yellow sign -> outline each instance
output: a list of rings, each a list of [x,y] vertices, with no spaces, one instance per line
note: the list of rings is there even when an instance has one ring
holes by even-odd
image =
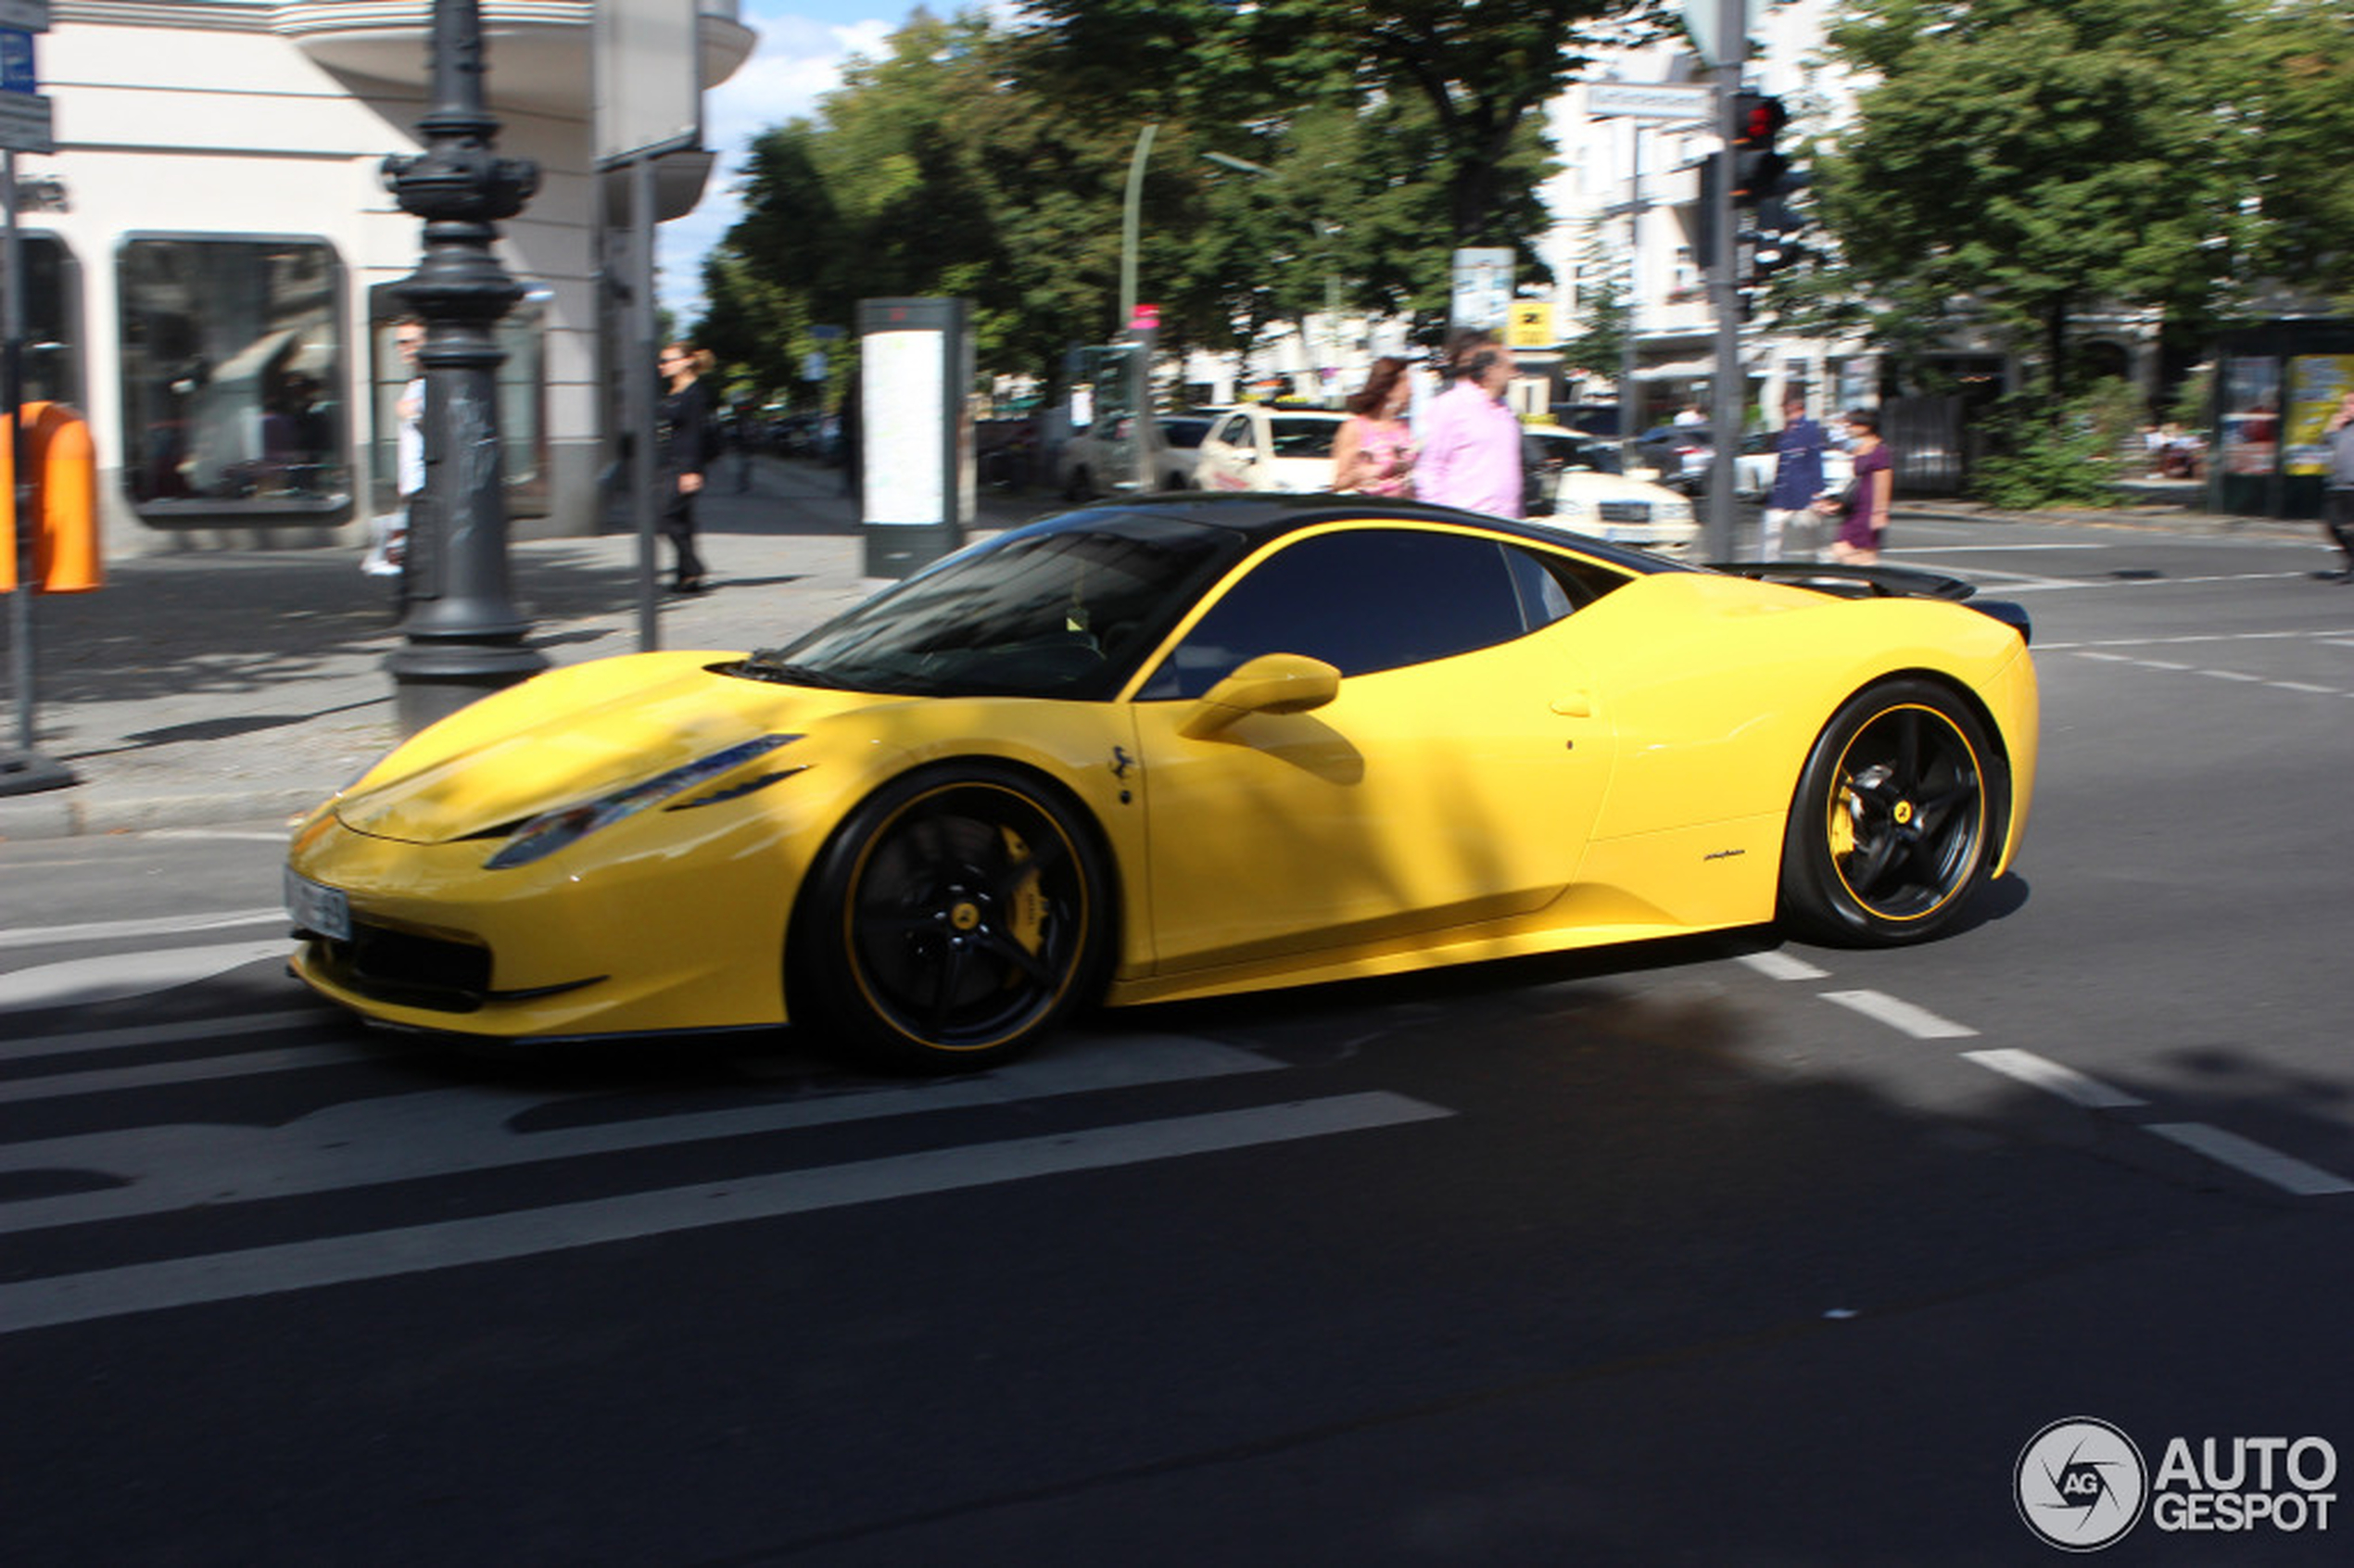
[[[1550,300],[1516,299],[1510,302],[1507,329],[1507,347],[1512,348],[1552,348],[1559,343],[1554,322],[1554,306]]]

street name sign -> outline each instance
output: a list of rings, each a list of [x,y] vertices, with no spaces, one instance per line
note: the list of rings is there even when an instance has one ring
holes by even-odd
[[[1650,84],[1604,82],[1586,84],[1586,109],[1594,118],[1619,117],[1655,119],[1706,119],[1711,112],[1715,89],[1705,84]]]

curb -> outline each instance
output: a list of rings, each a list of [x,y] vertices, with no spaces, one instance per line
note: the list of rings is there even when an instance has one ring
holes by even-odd
[[[70,787],[0,800],[0,842],[42,841],[123,834],[164,828],[245,826],[289,827],[326,799],[333,790],[301,789],[142,798],[80,797]]]

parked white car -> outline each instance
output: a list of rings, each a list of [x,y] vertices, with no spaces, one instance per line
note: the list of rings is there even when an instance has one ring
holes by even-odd
[[[1058,487],[1068,500],[1085,500],[1118,488],[1117,474],[1135,459],[1123,450],[1134,421],[1127,414],[1104,420],[1065,443],[1058,467]],[[1195,472],[1200,443],[1211,422],[1209,416],[1195,414],[1158,415],[1145,424],[1146,446],[1143,458],[1156,488],[1176,492],[1198,487]]]
[[[1538,499],[1551,499],[1551,514],[1532,516],[1530,523],[1685,559],[1695,553],[1701,534],[1690,499],[1660,485],[1614,472],[1619,462],[1618,445],[1578,432],[1538,426],[1525,431]]]
[[[1330,490],[1334,480],[1334,444],[1347,416],[1336,411],[1247,404],[1224,412],[1202,440],[1195,463],[1195,487],[1208,491],[1273,491],[1312,493]]]

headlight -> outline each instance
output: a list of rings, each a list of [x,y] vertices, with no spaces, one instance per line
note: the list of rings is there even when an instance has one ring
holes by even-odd
[[[680,766],[656,778],[588,801],[548,812],[524,822],[485,864],[485,869],[502,869],[528,864],[562,850],[593,831],[681,793],[802,738],[799,734],[770,735],[738,744]]]
[[[1555,519],[1574,523],[1583,523],[1591,521],[1594,515],[1594,509],[1590,503],[1579,499],[1563,498],[1555,501]]]
[[[1691,502],[1682,498],[1676,498],[1654,503],[1654,519],[1659,522],[1672,524],[1689,524],[1693,521],[1694,513]]]

